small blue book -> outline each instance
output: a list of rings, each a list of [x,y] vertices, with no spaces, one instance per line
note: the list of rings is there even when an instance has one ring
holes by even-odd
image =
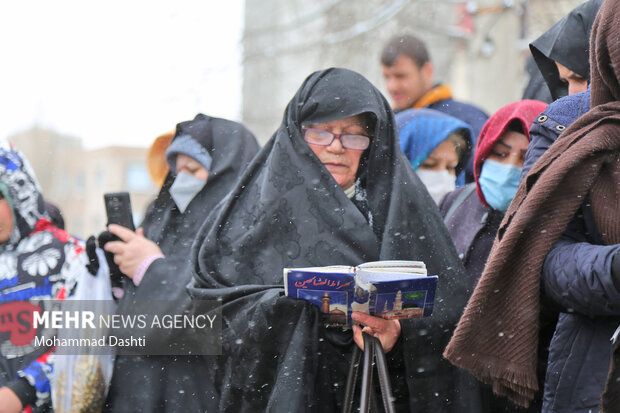
[[[290,297],[307,300],[319,308],[327,325],[348,327],[352,325],[351,314],[354,310],[387,319],[397,319],[426,317],[431,315],[433,308],[438,276],[428,275],[424,263],[419,261],[376,261],[362,264],[356,267],[344,266],[311,267],[305,268],[284,268],[285,294]]]

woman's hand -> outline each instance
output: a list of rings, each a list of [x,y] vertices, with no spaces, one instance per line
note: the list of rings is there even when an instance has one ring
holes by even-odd
[[[114,261],[119,267],[122,272],[132,279],[136,272],[143,260],[154,254],[163,254],[158,245],[143,236],[144,232],[142,228],[138,228],[136,233],[124,227],[110,223],[108,230],[113,234],[119,237],[123,241],[111,241],[105,244],[104,249],[109,252],[114,254]]]
[[[20,413],[23,408],[22,404],[20,400],[17,396],[10,388],[6,387],[0,387],[0,413]]]
[[[357,322],[364,325],[363,330],[359,325],[355,324],[353,326],[354,340],[360,349],[364,350],[364,345],[362,333],[363,331],[379,339],[386,354],[395,346],[401,332],[401,326],[399,320],[387,320],[379,317],[375,317],[361,312],[352,312],[352,319]]]

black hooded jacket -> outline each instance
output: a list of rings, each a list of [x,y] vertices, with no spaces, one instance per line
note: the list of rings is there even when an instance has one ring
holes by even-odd
[[[557,62],[586,79],[590,78],[589,57],[589,42],[592,26],[597,13],[604,0],[589,0],[574,9],[529,45],[531,52],[548,86],[554,100],[567,95],[568,91],[567,84],[561,81],[555,62]]]
[[[212,359],[210,371],[215,389],[215,411],[340,411],[350,355],[354,345],[351,332],[322,328],[317,309],[306,301],[283,297],[282,272],[284,267],[322,266],[336,264],[353,265],[372,260],[407,259],[424,261],[431,273],[439,275],[438,296],[432,318],[402,321],[402,343],[389,354],[397,402],[404,411],[439,412],[476,411],[468,398],[473,392],[463,390],[461,373],[443,360],[441,354],[464,307],[468,293],[462,267],[435,205],[399,147],[394,118],[389,105],[379,91],[361,75],[346,69],[333,68],[313,73],[307,78],[286,108],[282,124],[237,182],[231,194],[207,220],[194,244],[192,255],[194,279],[189,291],[195,299],[222,299],[223,333],[223,355]],[[300,125],[322,123],[363,113],[370,114],[374,121],[370,146],[361,157],[354,199],[350,200],[302,138]]]
[[[189,255],[193,239],[207,216],[227,194],[240,174],[259,150],[259,146],[253,134],[239,123],[200,114],[193,120],[177,124],[175,137],[189,135],[207,150],[212,159],[207,183],[181,214],[168,192],[176,176],[171,173],[168,175],[155,201],[151,204],[142,224],[147,238],[157,243],[166,258],[154,261],[149,267],[138,288],[127,278],[124,284],[124,295],[117,309],[117,314],[131,314],[134,301],[154,301],[171,303],[173,313],[190,299],[185,288],[191,277]],[[107,403],[107,411],[120,412],[204,411],[206,405],[201,377],[205,366],[200,357],[178,356],[117,356]],[[159,336],[158,340],[163,341],[171,338]]]

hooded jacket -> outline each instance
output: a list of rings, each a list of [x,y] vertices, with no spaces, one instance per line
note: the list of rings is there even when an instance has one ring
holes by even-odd
[[[466,147],[460,150],[458,164],[456,168],[457,186],[463,185],[465,181],[465,175],[464,170],[474,146],[475,141],[471,127],[464,122],[454,117],[432,109],[410,109],[396,113],[396,121],[399,132],[400,147],[410,161],[415,171],[435,149],[453,133],[459,133],[465,141]]]
[[[545,103],[533,100],[521,100],[502,107],[485,123],[477,143],[474,161],[475,182],[454,191],[446,196],[439,206],[447,228],[466,269],[472,290],[481,276],[498,229],[505,213],[494,209],[488,205],[480,188],[479,181],[482,165],[511,123],[515,120],[519,121],[526,137],[530,140],[529,129],[533,121],[545,107]],[[539,399],[527,409],[518,406],[501,397],[495,396],[489,386],[483,386],[481,390],[484,402],[480,413],[516,412],[540,412],[541,402]],[[543,375],[546,365],[542,363],[540,370]],[[464,199],[459,198],[466,195]]]
[[[527,151],[520,180],[523,180],[531,168],[544,152],[555,142],[562,132],[578,118],[590,109],[590,90],[563,97],[551,103],[536,119],[532,125],[529,132],[531,141]]]
[[[484,124],[488,118],[487,114],[476,106],[462,102],[454,100],[452,96],[452,91],[449,85],[443,84],[436,85],[417,101],[411,109],[429,109],[438,111],[448,116],[456,118],[469,125],[472,132],[472,149],[475,147],[476,140]],[[473,182],[473,151],[471,149],[469,158],[465,168],[465,183]],[[396,115],[401,111],[395,111]]]
[[[17,322],[20,311],[39,311],[47,306],[45,300],[66,298],[73,292],[79,277],[87,272],[86,266],[88,262],[82,242],[52,225],[46,212],[44,200],[33,172],[23,155],[6,141],[0,141],[0,191],[11,207],[13,219],[13,229],[9,240],[0,245],[0,305],[4,315],[0,322],[0,386],[10,386],[23,403],[32,403],[33,411],[43,411],[50,407],[50,386],[49,377],[53,369],[48,360],[50,348],[35,347],[33,343],[34,336],[46,333],[40,328],[36,333],[32,326],[18,328]]]
[[[559,308],[561,313],[549,350],[549,365],[545,382],[543,412],[580,412],[597,410],[605,382],[612,347],[609,338],[618,324],[620,295],[611,271],[611,262],[620,249],[620,225],[618,179],[620,168],[620,82],[618,36],[620,24],[620,5],[612,0],[604,3],[594,23],[591,40],[591,109],[573,123],[539,159],[522,182],[501,226],[483,275],[445,353],[452,362],[468,369],[494,384],[494,389],[525,405],[532,399],[539,387],[535,376],[536,350],[539,339],[537,320],[542,299],[551,299]],[[579,210],[585,199],[591,206],[593,227]]]
[[[530,44],[530,50],[548,86],[554,100],[567,95],[568,91],[567,83],[561,82],[555,61],[586,79],[590,79],[589,54],[589,39],[594,20],[603,0],[590,0],[578,6]]]
[[[468,185],[474,185],[475,189],[462,202],[445,222],[452,239],[468,273],[469,278],[473,288],[481,274],[485,264],[498,228],[504,214],[500,211],[495,210],[488,205],[479,184],[479,179],[482,166],[496,144],[508,128],[511,122],[515,120],[519,121],[526,137],[530,140],[529,128],[546,105],[542,102],[531,100],[523,100],[512,103],[501,108],[485,123],[478,141],[474,159],[475,183]],[[454,202],[466,188],[459,188],[446,196],[440,205],[440,210],[444,218]]]
[[[400,149],[393,115],[383,95],[360,74],[345,69],[333,68],[312,73],[303,83],[285,110],[282,124],[242,175],[230,195],[207,220],[196,240],[193,250],[194,281],[189,290],[195,299],[218,299],[222,301],[223,355],[213,358],[210,370],[215,389],[216,411],[340,411],[350,356],[353,344],[351,331],[339,331],[322,327],[317,308],[306,301],[283,297],[283,268],[339,264],[352,265],[378,259],[416,259],[424,261],[431,272],[441,274],[433,317],[402,321],[402,341],[399,356],[393,359],[392,379],[398,403],[405,410],[446,412],[471,410],[470,392],[463,391],[460,371],[449,367],[440,355],[463,305],[466,290],[459,261],[435,205]],[[350,200],[302,137],[301,126],[340,119],[368,112],[374,120],[370,146],[362,155],[358,170],[355,196]]]
[[[142,224],[145,237],[157,243],[166,258],[156,260],[150,265],[138,288],[129,280],[125,279],[124,294],[117,310],[117,314],[131,314],[134,301],[157,301],[159,306],[169,303],[172,314],[190,300],[185,288],[191,277],[189,256],[193,239],[206,217],[227,194],[240,174],[258,151],[259,146],[254,135],[240,123],[199,114],[193,120],[178,123],[174,140],[181,136],[189,136],[207,151],[212,160],[206,185],[191,201],[182,214],[168,192],[176,176],[172,173],[168,174],[158,196],[149,208]],[[124,356],[117,357],[106,407],[111,412],[159,411],[205,411],[207,404],[205,400],[205,382],[201,379],[208,367],[201,357],[179,356]],[[160,337],[156,337],[163,342],[173,337]]]

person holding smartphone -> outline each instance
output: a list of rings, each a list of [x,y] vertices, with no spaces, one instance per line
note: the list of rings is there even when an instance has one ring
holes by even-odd
[[[194,237],[207,215],[228,192],[238,175],[258,152],[259,146],[253,134],[239,123],[199,114],[193,120],[179,123],[173,140],[166,151],[166,158],[170,169],[158,196],[148,208],[144,221],[136,231],[117,225],[109,225],[109,231],[121,240],[107,242],[103,248],[114,255],[114,261],[126,276],[117,313],[132,314],[132,303],[136,300],[167,301],[177,309],[190,300],[185,288],[190,279],[189,254]],[[202,362],[199,357],[145,356],[117,356],[106,409],[115,412],[132,411],[205,411],[205,403],[201,396],[201,368],[195,368]],[[136,391],[135,383],[140,383],[140,389]]]

